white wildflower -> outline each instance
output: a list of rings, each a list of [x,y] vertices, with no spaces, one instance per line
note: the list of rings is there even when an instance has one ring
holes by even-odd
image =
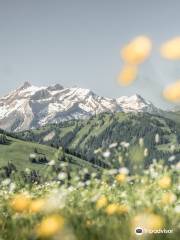
[[[119,163],[121,164],[123,162],[123,158],[124,157],[120,156],[118,158]]]
[[[60,167],[63,167],[61,168],[66,167],[68,166],[68,163],[65,162],[61,162],[63,163],[60,163]]]
[[[93,196],[90,200],[93,202],[95,202],[100,198],[101,194],[102,193],[97,193],[97,194]]]
[[[110,143],[109,148],[113,148],[117,147],[118,144],[116,142],[111,144]]]
[[[26,168],[25,171],[27,174],[30,174],[31,170],[28,168]]]
[[[125,167],[123,167],[119,169],[119,173],[127,175],[129,174],[129,169]]]
[[[90,171],[86,168],[84,168],[83,171],[84,174],[86,174]]]
[[[91,175],[92,178],[95,178],[97,175],[97,173],[93,172]]]
[[[148,149],[146,147],[144,150],[144,157],[147,157],[148,155]]]
[[[34,153],[32,153],[28,156],[33,159],[36,158],[36,154]]]
[[[4,180],[3,180],[1,184],[4,186],[6,186],[10,184],[11,183],[11,179],[7,178]]]
[[[58,179],[61,180],[65,180],[67,177],[67,173],[63,172],[62,172],[58,174]]]
[[[94,150],[94,154],[97,154],[101,152],[101,148],[97,148],[99,149]]]
[[[120,143],[122,147],[127,148],[131,145],[127,142],[124,141]]]
[[[160,142],[160,138],[159,134],[156,134],[155,137],[155,143],[159,144],[158,143]]]
[[[58,192],[54,191],[54,192],[50,194],[49,198],[47,198],[45,207],[44,211],[47,212],[52,212],[57,209],[61,209],[64,208],[65,204],[65,201],[67,196],[67,192],[63,191]]]
[[[155,179],[156,178],[158,177],[158,173],[155,171],[153,167],[152,166],[149,170],[151,178]]]
[[[171,162],[175,160],[176,158],[177,157],[173,155],[169,157],[168,161]]]
[[[110,151],[106,150],[108,151],[103,152],[103,157],[107,158],[110,157],[111,154]]]
[[[80,180],[79,176],[75,176],[74,179],[74,181],[79,181]]]
[[[89,181],[88,179],[85,183],[85,185],[89,186],[91,183],[90,179]]]
[[[139,142],[140,147],[143,147],[144,145],[144,140],[145,139],[141,138],[140,137]]]
[[[55,160],[50,160],[52,161],[48,162],[48,165],[51,166],[55,165]]]
[[[68,189],[69,192],[72,192],[76,190],[73,186],[70,186]]]
[[[9,191],[11,192],[15,192],[14,191],[16,188],[16,184],[12,182],[13,183],[10,183],[9,187]]]
[[[171,145],[170,148],[170,149],[173,153],[175,149],[175,145]]]
[[[111,169],[109,170],[108,171],[108,175],[114,175],[118,173],[118,170],[116,169]]]
[[[77,187],[78,188],[84,187],[85,185],[85,183],[83,182],[78,182]]]

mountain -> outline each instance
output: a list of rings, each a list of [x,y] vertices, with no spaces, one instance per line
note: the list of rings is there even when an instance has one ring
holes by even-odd
[[[40,127],[50,123],[57,123],[73,119],[85,119],[97,114],[104,112],[146,112],[153,113],[161,111],[155,107],[151,102],[145,101],[140,95],[134,95],[130,97],[125,97],[125,96],[115,99],[100,97],[88,89],[84,89],[75,87],[69,88],[65,88],[58,84],[47,87],[42,87],[32,86],[29,82],[25,82],[22,86],[5,96],[0,98],[0,128],[10,131],[20,131]]]
[[[168,163],[168,159],[172,156],[174,156],[176,161],[180,158],[180,125],[174,121],[165,117],[142,112],[137,114],[133,112],[127,113],[119,112],[121,113],[104,113],[94,116],[93,116],[86,120],[73,120],[56,124],[50,124],[35,130],[30,130],[19,133],[16,133],[19,137],[25,140],[32,141],[56,147],[63,147],[65,151],[95,164],[100,158],[95,153],[98,148],[102,149],[102,152],[107,150],[111,144],[117,143],[116,144],[115,152],[123,154],[122,145],[127,142],[128,149],[134,148],[134,146],[139,146],[139,139],[143,137],[144,143],[144,147],[147,148],[149,153],[145,160],[145,165],[148,165],[155,158],[159,160],[162,159]],[[109,166],[111,160],[116,159],[115,163],[117,163],[118,156],[111,155],[110,158],[106,158],[106,162]],[[125,155],[126,162],[131,161],[130,155]],[[104,157],[102,155],[100,159]],[[101,162],[98,164],[102,164],[102,160]]]

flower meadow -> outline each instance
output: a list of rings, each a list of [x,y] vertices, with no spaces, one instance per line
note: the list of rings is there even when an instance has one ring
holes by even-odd
[[[0,240],[31,239],[40,239],[97,240],[103,239],[108,240],[153,239],[179,239],[180,231],[180,180],[179,175],[180,167],[180,163],[177,161],[169,166],[164,166],[163,162],[154,160],[152,164],[146,169],[130,174],[129,169],[124,166],[114,169],[98,171],[91,171],[86,168],[81,169],[75,172],[71,171],[71,177],[69,178],[66,172],[68,163],[60,163],[62,171],[59,174],[56,179],[50,180],[41,184],[34,183],[25,185],[19,182],[8,179],[2,180],[0,188]],[[109,149],[102,153],[107,157],[107,151],[111,155],[112,143]],[[54,167],[49,165],[49,174]],[[137,228],[142,229],[143,233],[138,233]]]

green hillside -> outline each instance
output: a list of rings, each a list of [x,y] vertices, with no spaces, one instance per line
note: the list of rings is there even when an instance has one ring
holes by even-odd
[[[49,146],[31,142],[21,140],[17,138],[13,137],[13,134],[8,135],[8,133],[5,134],[3,131],[0,131],[0,179],[3,179],[7,177],[12,177],[13,172],[15,176],[27,178],[32,182],[32,178],[39,181],[43,178],[44,180],[47,175],[48,178],[52,178],[57,176],[59,172],[64,171],[61,166],[61,163],[67,163],[66,171],[70,172],[71,171],[79,171],[79,169],[86,168],[90,171],[94,171],[94,170],[99,168],[99,166],[91,163],[72,155],[73,154],[64,153],[63,149],[59,149]],[[50,168],[53,168],[54,175],[48,176],[48,172]],[[28,168],[29,175],[26,173]],[[53,161],[53,165],[51,166],[52,161]]]
[[[48,146],[42,145],[35,143],[22,141],[11,137],[7,137],[8,142],[5,144],[0,144],[0,167],[1,167],[7,164],[7,162],[12,162],[17,168],[17,169],[21,170],[29,167],[35,169],[43,168],[43,164],[38,164],[34,163],[34,164],[29,161],[30,154],[33,154],[35,149],[38,151],[38,155],[40,156],[45,155],[48,161],[49,160],[54,159],[56,149],[53,148]]]
[[[65,150],[67,152],[92,162],[97,161],[97,156],[95,156],[94,151],[99,148],[106,149],[111,144],[115,142],[119,144],[124,141],[129,143],[131,145],[137,145],[140,138],[144,138],[144,146],[149,149],[150,153],[146,160],[148,164],[153,158],[162,159],[162,158],[167,160],[172,154],[172,144],[173,146],[173,152],[176,156],[180,155],[180,125],[175,121],[166,117],[141,113],[137,114],[131,113],[121,113],[111,114],[105,113],[92,117],[87,120],[75,120],[57,124],[48,125],[39,129],[26,131],[19,134],[20,137],[26,140],[39,142],[39,143],[57,147],[62,146]],[[159,139],[158,143],[155,142],[155,136],[158,135]],[[105,164],[108,164],[107,159]]]

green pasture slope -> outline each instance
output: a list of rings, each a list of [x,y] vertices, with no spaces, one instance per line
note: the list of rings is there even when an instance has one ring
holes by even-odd
[[[56,164],[60,163],[60,159],[59,161],[57,156],[58,150],[55,148],[49,146],[31,142],[21,140],[8,136],[7,137],[8,142],[5,144],[0,144],[0,168],[6,166],[7,166],[8,162],[11,162],[17,169],[18,170],[22,171],[28,168],[32,170],[40,170],[40,172],[46,169],[47,164],[39,163],[32,163],[29,159],[30,154],[34,153],[35,149],[39,153],[36,155],[42,156],[46,156],[46,157],[48,161],[55,160]],[[84,160],[74,156],[73,155],[64,153],[64,160],[62,161],[66,161],[70,163],[71,168],[78,168],[85,167],[91,170],[95,168],[92,164]]]
[[[32,164],[29,159],[30,154],[34,153],[34,149],[37,149],[39,153],[41,153],[46,156],[49,160],[54,159],[55,154],[57,150],[51,147],[35,143],[30,142],[26,142],[15,138],[9,137],[7,137],[8,141],[8,143],[4,144],[0,144],[0,167],[7,165],[8,162],[12,162],[19,170],[24,170],[25,168],[29,168],[38,169],[43,167],[42,164]]]
[[[171,146],[173,145],[175,149],[175,153],[179,158],[180,152],[180,125],[178,122],[178,115],[168,113],[166,116],[156,115],[145,113],[116,113],[114,114],[105,113],[94,116],[87,120],[74,120],[57,124],[50,124],[38,129],[25,131],[17,134],[21,139],[57,147],[61,146],[72,154],[84,159],[89,160],[96,158],[94,151],[100,147],[107,148],[111,143],[115,142],[119,143],[123,141],[129,142],[132,145],[137,144],[140,138],[144,139],[145,146],[149,149],[151,154],[148,159],[151,159],[156,157],[160,159],[168,159],[171,154]],[[159,136],[159,143],[155,144],[155,137],[157,133]],[[52,137],[47,141],[45,136],[52,135]]]

